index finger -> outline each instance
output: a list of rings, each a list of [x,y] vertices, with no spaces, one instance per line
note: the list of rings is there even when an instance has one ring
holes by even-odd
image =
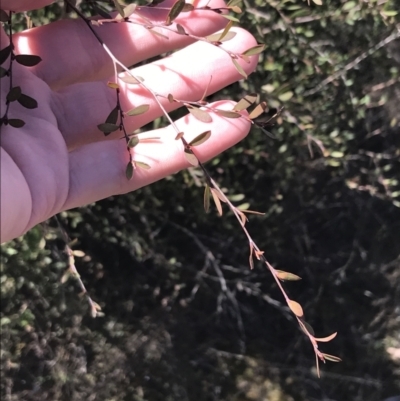
[[[39,78],[44,80],[52,89],[57,90],[73,83],[108,79],[114,72],[113,64],[109,56],[83,21],[70,19],[59,21],[14,35],[14,43],[17,54],[31,54],[41,56],[42,62],[31,69]],[[93,28],[115,57],[125,65],[130,66],[163,53],[186,46],[194,42],[193,36],[203,37],[222,29],[228,21],[215,12],[203,10],[195,11],[180,14],[175,21],[182,25],[191,35],[183,35],[169,31],[164,31],[161,27],[154,29],[166,35],[162,38],[145,27],[145,21],[134,15],[130,17],[131,23],[126,22],[118,23],[107,23]],[[173,6],[174,0],[165,0],[162,4],[146,11],[145,17],[160,24],[164,22],[168,13],[164,8]],[[200,0],[198,6],[207,5],[214,8],[219,8],[225,6],[223,0]]]

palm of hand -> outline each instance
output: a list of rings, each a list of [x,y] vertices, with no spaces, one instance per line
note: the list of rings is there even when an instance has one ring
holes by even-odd
[[[125,193],[160,179],[187,166],[179,141],[173,141],[176,133],[168,127],[155,133],[162,138],[158,143],[144,143],[137,146],[137,153],[151,163],[151,170],[138,172],[130,182],[125,179],[124,171],[128,158],[125,142],[120,140],[120,132],[115,132],[105,139],[97,127],[115,106],[115,93],[105,85],[113,70],[113,64],[82,21],[67,20],[14,35],[15,54],[38,54],[43,60],[37,67],[29,68],[13,63],[12,73],[13,87],[20,86],[23,93],[36,99],[39,106],[34,110],[25,109],[15,101],[10,104],[8,118],[20,118],[26,123],[19,129],[6,125],[1,126],[1,189],[2,241],[11,239],[62,210],[82,205],[116,194]],[[163,94],[173,93],[176,98],[192,100],[200,99],[212,75],[209,94],[241,78],[229,58],[222,51],[204,43],[198,43],[189,46],[170,57],[134,70],[135,75],[143,76],[151,87]],[[119,59],[127,66],[163,52],[188,45],[191,39],[180,35],[172,35],[169,41],[162,40],[141,27],[118,25],[98,27],[100,35]],[[211,129],[214,135],[197,152],[201,160],[206,160],[237,142],[247,134],[250,125],[242,119],[228,120],[213,115],[213,122],[208,124],[197,121],[191,116],[176,122],[190,139],[206,129]],[[145,103],[150,105],[150,111],[127,123],[127,128],[132,131],[160,116],[162,112],[152,97],[141,89],[121,85],[121,100],[124,110]],[[223,27],[225,20],[213,12],[204,16],[197,13],[178,22],[183,25],[188,23],[194,34],[201,36],[209,34]],[[254,45],[255,41],[247,32],[239,30],[235,38],[227,43],[226,48],[240,52]],[[1,93],[1,116],[4,115],[6,97],[10,88],[6,78],[2,78]],[[256,57],[243,67],[249,72],[253,70],[257,62]],[[8,37],[1,31],[1,49],[8,44]],[[178,106],[162,101],[168,111]],[[216,0],[214,5],[221,6],[221,2]],[[8,61],[2,67],[8,68]]]

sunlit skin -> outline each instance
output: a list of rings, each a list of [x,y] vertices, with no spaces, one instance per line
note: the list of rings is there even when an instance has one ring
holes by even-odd
[[[42,57],[42,63],[30,68],[13,63],[13,86],[20,86],[23,93],[37,100],[39,107],[30,111],[15,102],[11,103],[8,117],[22,119],[26,125],[21,128],[1,126],[1,243],[19,236],[37,224],[64,210],[84,205],[113,195],[127,193],[156,181],[187,167],[181,141],[174,140],[176,132],[170,127],[147,133],[151,137],[159,137],[160,141],[139,143],[135,150],[135,158],[150,165],[150,170],[137,169],[129,182],[125,176],[125,168],[129,159],[125,141],[120,139],[121,134],[117,131],[106,138],[96,127],[103,122],[116,103],[115,91],[107,87],[106,82],[113,79],[113,63],[83,21],[67,19],[13,35],[16,54],[34,54]],[[109,24],[94,28],[117,58],[128,66],[170,50],[182,49],[168,57],[133,70],[134,74],[143,77],[148,86],[165,96],[171,93],[178,99],[198,101],[209,84],[208,93],[213,93],[242,78],[226,53],[217,48],[181,35],[169,34],[169,41],[150,33],[143,27],[132,24]],[[195,149],[200,161],[206,161],[243,139],[249,131],[251,125],[244,118],[228,119],[212,113],[212,123],[202,123],[190,115],[176,122],[188,141],[207,130],[213,131],[210,139]],[[143,89],[136,86],[121,85],[121,98],[124,111],[142,104],[150,104],[150,110],[140,116],[126,120],[129,133],[163,114],[154,99]],[[228,21],[214,12],[195,11],[183,14],[176,21],[195,36],[205,36],[222,29]],[[256,45],[255,39],[246,31],[236,28],[237,35],[222,46],[238,54]],[[1,0],[1,7],[6,10],[23,11],[51,4],[52,0]],[[9,84],[8,77],[3,77],[1,83],[0,118],[4,113]],[[257,56],[251,56],[249,62],[239,61],[246,73],[251,73],[256,68]],[[200,6],[223,7],[223,2],[218,0],[195,2]],[[166,12],[154,9],[146,16],[162,21]],[[1,29],[0,48],[6,47],[10,41],[5,31]],[[231,109],[234,104],[230,101],[220,101],[218,107]],[[178,106],[163,99],[163,104],[169,112]],[[173,1],[166,0],[162,7],[171,6]],[[8,60],[2,67],[8,68]]]

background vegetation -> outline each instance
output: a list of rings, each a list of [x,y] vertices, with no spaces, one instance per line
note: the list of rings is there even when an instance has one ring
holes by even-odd
[[[1,394],[3,400],[139,401],[194,400],[283,401],[300,400],[375,401],[400,393],[400,79],[400,9],[398,1],[325,1],[320,6],[299,0],[244,0],[241,24],[267,46],[256,72],[247,80],[230,87],[216,97],[239,99],[247,92],[260,92],[272,108],[286,106],[283,114],[271,131],[276,137],[275,141],[255,130],[245,141],[208,164],[215,178],[238,203],[250,203],[250,209],[265,211],[265,216],[251,218],[250,228],[269,261],[276,267],[300,275],[304,280],[286,285],[291,296],[304,306],[307,319],[321,337],[337,330],[339,337],[324,347],[324,351],[343,357],[343,363],[323,365],[322,379],[316,379],[312,350],[284,303],[268,272],[261,264],[249,272],[246,240],[231,216],[217,217],[216,213],[203,214],[202,189],[196,179],[197,170],[186,171],[129,195],[109,199],[58,216],[83,256],[76,259],[78,270],[93,299],[102,306],[104,316],[93,319],[74,279],[61,283],[67,265],[62,242],[54,220],[1,247]],[[59,18],[63,11],[60,3],[32,13],[33,22],[40,24]],[[24,25],[24,16],[16,16],[16,24]]]

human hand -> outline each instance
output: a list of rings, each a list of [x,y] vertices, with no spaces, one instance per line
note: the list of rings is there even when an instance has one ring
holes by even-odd
[[[150,132],[145,136],[160,137],[160,141],[139,143],[135,148],[135,158],[152,166],[149,170],[136,169],[132,180],[127,180],[124,172],[129,159],[125,142],[118,131],[105,137],[97,128],[115,106],[115,92],[106,85],[113,73],[113,63],[82,20],[64,20],[26,31],[13,36],[15,54],[34,54],[41,57],[42,63],[30,68],[13,63],[13,87],[20,86],[23,92],[37,100],[38,108],[29,110],[14,102],[10,106],[8,117],[23,119],[25,126],[17,129],[7,125],[1,125],[1,243],[22,234],[37,224],[64,210],[84,205],[114,195],[132,191],[176,172],[188,166],[181,141],[175,141],[176,131],[169,127]],[[212,78],[207,93],[211,94],[242,78],[228,55],[219,49],[202,42],[192,43],[193,39],[181,35],[168,33],[169,40],[156,36],[141,26],[122,23],[95,27],[96,31],[118,59],[128,66],[169,51],[184,48],[168,57],[132,70],[134,75],[143,77],[147,86],[166,96],[171,93],[178,99],[199,101]],[[249,131],[250,123],[242,118],[228,119],[212,113],[212,123],[202,123],[190,115],[175,122],[188,141],[207,130],[211,130],[212,134],[209,140],[196,148],[196,154],[200,161],[206,161],[241,140]],[[121,100],[124,111],[145,103],[150,105],[149,111],[139,116],[125,119],[127,129],[131,132],[161,116],[162,112],[153,97],[137,85],[125,85],[121,83]],[[175,20],[195,36],[205,36],[223,28],[227,20],[212,11],[192,11],[181,15]],[[237,29],[236,37],[224,43],[224,48],[239,53],[257,44],[247,31]],[[19,11],[50,4],[52,0],[2,0],[2,9]],[[9,77],[2,77],[1,84],[0,119],[4,114],[7,94],[9,90]],[[249,63],[239,61],[247,73],[254,71],[258,56],[252,56]],[[165,18],[165,12],[156,7],[147,13],[150,19]],[[223,7],[222,0],[202,1],[197,5],[207,4],[212,7]],[[178,104],[161,100],[167,112],[177,108]],[[7,36],[2,29],[0,47],[4,48],[10,43]],[[231,102],[219,102],[218,108],[232,108]],[[166,0],[161,6],[170,8],[174,1]],[[8,68],[8,60],[2,67]]]

